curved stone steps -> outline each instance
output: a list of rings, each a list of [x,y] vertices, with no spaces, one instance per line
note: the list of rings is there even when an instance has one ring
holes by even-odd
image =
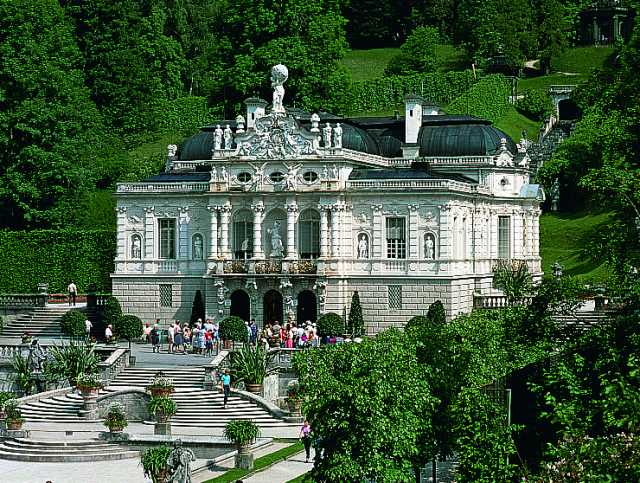
[[[139,457],[139,451],[125,449],[115,444],[106,443],[94,440],[66,442],[30,440],[26,439],[8,439],[0,442],[0,459],[33,462],[76,462],[109,461]]]

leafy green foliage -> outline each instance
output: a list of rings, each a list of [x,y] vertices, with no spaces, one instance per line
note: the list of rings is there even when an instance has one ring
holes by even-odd
[[[526,261],[522,260],[500,260],[493,266],[493,286],[504,293],[507,298],[508,305],[521,304],[525,299],[531,295],[533,287],[533,280]]]
[[[126,409],[122,403],[118,402],[114,402],[108,406],[106,416],[103,424],[110,429],[123,429],[128,426],[128,422],[127,418]]]
[[[347,332],[351,333],[353,337],[361,337],[364,333],[364,320],[362,312],[362,308],[360,302],[358,291],[355,291],[352,296],[352,299],[348,319],[348,323]]]
[[[263,384],[265,377],[274,370],[271,366],[275,355],[271,353],[261,345],[254,347],[246,343],[241,350],[232,353],[230,362],[232,374],[237,381],[242,381],[246,384]]]
[[[148,409],[151,414],[155,415],[160,412],[167,416],[173,416],[177,411],[177,404],[171,398],[164,396],[158,396],[152,397],[148,405]]]
[[[205,308],[202,293],[200,290],[197,290],[195,294],[193,303],[192,308],[190,320],[191,324],[195,324],[198,320],[205,321]]]
[[[423,94],[431,100],[446,105],[463,94],[476,82],[470,71],[456,72],[419,74],[404,76],[394,76],[359,82],[352,82],[345,95],[337,105],[338,111],[350,113],[367,111],[372,112],[385,110],[404,102],[404,97],[410,93]]]
[[[61,319],[61,329],[63,333],[72,337],[81,337],[85,335],[85,321],[87,317],[83,312],[76,310],[70,310],[63,315]]]
[[[373,478],[383,481],[415,481],[414,468],[428,461],[433,453],[432,442],[431,414],[437,401],[432,395],[424,373],[425,368],[416,361],[414,340],[397,331],[387,331],[359,344],[352,343],[295,354],[294,364],[304,390],[303,413],[307,415],[315,434],[321,436],[323,455],[312,471],[312,479],[322,481],[349,481]]]
[[[99,290],[107,291],[111,288],[110,273],[114,271],[113,261],[115,257],[115,233],[111,231],[81,231],[70,229],[62,230],[37,230],[21,232],[9,231],[0,231],[0,265],[4,268],[0,272],[0,291],[10,293],[35,293],[37,283],[48,283],[50,293],[65,293],[70,280],[74,280],[80,292],[93,283]]]
[[[238,446],[244,446],[253,443],[260,433],[260,429],[253,421],[245,420],[230,420],[225,426],[223,433],[224,437],[233,443]]]
[[[143,333],[143,323],[139,317],[132,315],[122,315],[117,318],[115,323],[113,326],[114,334],[119,338],[125,339],[130,342],[141,337]]]
[[[321,337],[331,337],[340,336],[344,334],[345,329],[345,325],[343,320],[338,314],[332,313],[328,313],[321,316],[316,322],[317,326],[318,335]]]
[[[533,90],[529,90],[524,92],[524,97],[517,100],[516,103],[516,109],[529,118],[536,121],[542,121],[552,110],[552,104],[548,95],[539,91]]]
[[[94,350],[94,346],[81,342],[75,342],[71,341],[68,345],[63,344],[50,346],[48,352],[50,359],[44,364],[44,374],[48,380],[57,382],[66,380],[71,386],[75,386],[78,376],[82,374],[93,374],[97,372],[98,368],[99,359]]]
[[[467,114],[486,119],[496,122],[500,120],[509,107],[509,97],[511,94],[511,86],[507,79],[501,75],[489,75],[481,79],[475,84],[470,87],[467,91],[460,94],[446,109],[449,114]]]
[[[26,358],[23,358],[21,354],[15,354],[11,361],[14,373],[13,378],[14,381],[21,390],[27,395],[31,394],[35,387],[35,382],[32,376],[32,371]]]
[[[219,327],[219,334],[221,339],[227,341],[244,342],[248,342],[248,335],[247,326],[244,320],[236,316],[229,316],[221,321]]]
[[[104,323],[105,325],[112,324],[116,324],[118,320],[122,315],[122,310],[119,302],[116,297],[112,296],[107,296],[104,305],[100,313],[100,318]]]
[[[506,423],[506,411],[492,401],[481,390],[474,388],[464,388],[453,407],[454,430],[456,433],[458,458],[460,463],[456,469],[456,480],[463,482],[492,481],[511,481],[514,476],[516,467],[508,462],[508,457],[514,453],[515,449],[511,435],[511,430]]]
[[[446,324],[446,312],[443,304],[439,299],[431,304],[427,312],[427,317],[435,324]]]
[[[11,392],[4,391],[0,391],[0,412],[4,411],[4,405],[7,401],[11,399],[15,399],[16,397],[15,393]]]
[[[172,450],[171,446],[165,445],[160,445],[148,449],[143,452],[141,458],[141,464],[143,468],[145,477],[152,479],[153,483],[164,483],[165,474],[168,470],[167,461]]]
[[[438,30],[430,27],[417,27],[409,36],[401,48],[400,53],[391,60],[385,71],[385,75],[408,75],[416,73],[427,73],[436,71],[438,67],[436,49],[440,40]]]
[[[7,423],[13,422],[16,423],[23,423],[24,419],[20,410],[18,400],[16,399],[10,399],[4,403],[5,418]]]

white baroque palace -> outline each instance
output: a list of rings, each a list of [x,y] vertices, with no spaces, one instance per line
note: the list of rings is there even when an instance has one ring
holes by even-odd
[[[178,147],[170,145],[165,172],[139,183],[119,183],[116,192],[118,239],[112,290],[127,311],[148,319],[188,319],[197,290],[202,293],[208,316],[218,318],[231,314],[259,321],[313,320],[325,312],[347,313],[354,290],[359,292],[368,333],[403,324],[412,316],[425,313],[432,302],[442,300],[449,316],[472,310],[474,297],[492,295],[492,268],[498,259],[525,259],[534,275],[540,276],[539,237],[540,204],[545,196],[539,186],[531,184],[527,150],[486,121],[466,116],[449,116],[417,96],[407,96],[405,117],[345,119],[327,113],[311,114],[283,106],[287,68],[279,64],[272,71],[274,94],[272,108],[263,99],[246,99],[246,115],[205,128]]]

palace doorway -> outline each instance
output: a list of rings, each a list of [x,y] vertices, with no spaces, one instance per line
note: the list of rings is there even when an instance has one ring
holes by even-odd
[[[283,323],[283,298],[281,293],[275,290],[270,290],[264,295],[263,304],[263,320],[264,324],[271,322],[276,322]]]
[[[304,290],[298,294],[297,301],[297,323],[299,324],[308,321],[315,322],[317,317],[317,299],[315,293],[309,290]]]
[[[232,316],[237,316],[241,318],[246,321],[249,321],[251,317],[250,314],[251,313],[250,298],[246,292],[242,290],[237,290],[232,293],[230,300],[231,301],[230,314]]]

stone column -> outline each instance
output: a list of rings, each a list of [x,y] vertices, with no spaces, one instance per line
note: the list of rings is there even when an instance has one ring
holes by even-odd
[[[287,213],[287,258],[292,260],[296,260],[298,258],[295,240],[295,230],[297,218],[298,207],[294,200],[286,205]]]
[[[318,205],[318,209],[320,212],[320,258],[327,258],[329,254],[329,248],[328,244],[329,240],[328,236],[329,224],[328,216],[329,211],[329,207],[325,205]]]
[[[355,258],[354,249],[353,219],[353,206],[345,203],[341,219],[341,236],[340,240],[341,244],[341,252],[344,258]]]
[[[372,258],[377,259],[383,258],[382,251],[383,253],[386,238],[383,225],[382,204],[372,205],[373,216],[372,218],[373,228],[371,244],[371,248]]]
[[[127,211],[127,207],[121,206],[116,208],[117,216],[117,234],[118,232],[117,241],[117,258],[121,260],[128,259],[127,248],[127,241],[128,233],[126,229]]]
[[[409,214],[407,230],[408,240],[408,245],[407,258],[415,260],[419,258],[420,247],[421,243],[420,243],[418,230],[419,220],[418,221],[419,215],[418,213],[419,205],[415,204],[408,204]]]
[[[145,212],[144,227],[145,234],[143,258],[150,259],[154,259],[154,230],[155,226],[154,211],[154,206],[149,206],[144,209]]]
[[[262,248],[262,227],[263,215],[265,208],[263,203],[260,201],[251,206],[254,212],[254,222],[253,229],[254,227],[253,254],[253,258],[258,259],[264,259],[264,254]]]
[[[446,260],[452,258],[452,241],[453,235],[451,232],[451,207],[448,205],[443,205],[439,207],[440,234],[439,232],[439,259]]]
[[[232,207],[228,202],[220,208],[221,212],[221,252],[220,254],[222,258],[227,259],[231,259],[231,254],[229,248],[229,233],[230,215]]]
[[[210,242],[209,259],[213,260],[218,257],[218,212],[219,206],[208,206],[207,208],[211,214],[210,223]]]
[[[178,253],[177,258],[182,259],[189,259],[189,247],[190,243],[189,236],[189,230],[188,230],[190,221],[189,212],[189,207],[182,207],[178,209],[179,216],[178,239]]]
[[[498,222],[497,213],[495,209],[491,209],[489,218],[490,222],[490,240],[489,251],[490,257],[493,261],[498,258]]]

